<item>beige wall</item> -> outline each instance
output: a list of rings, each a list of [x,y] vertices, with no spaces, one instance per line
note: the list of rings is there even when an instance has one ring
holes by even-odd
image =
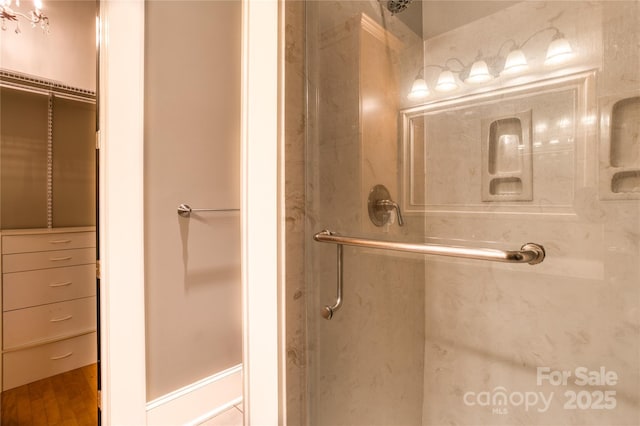
[[[53,200],[52,211],[53,227],[86,226],[94,226],[96,217],[95,212],[96,203],[95,188],[96,182],[95,151],[96,108],[95,104],[58,98],[53,99],[54,122],[52,135],[53,143],[53,177],[52,190]]]
[[[0,31],[0,68],[41,77],[45,79],[57,81],[67,85],[93,91],[96,91],[96,40],[95,21],[97,2],[91,1],[44,0],[43,12],[50,18],[50,33],[46,34],[39,28],[31,28],[30,24],[21,21],[21,34],[14,34],[14,24],[7,22],[7,31]],[[27,11],[32,5],[32,1],[24,1],[20,10]]]
[[[48,96],[30,93],[12,89],[2,88],[0,92],[0,225],[3,229],[19,228],[47,228],[47,136]]]
[[[91,91],[96,91],[96,41],[95,20],[97,3],[93,1],[45,0],[43,12],[50,18],[50,33],[46,34],[39,28],[31,28],[31,24],[20,21],[21,34],[14,33],[15,23],[7,22],[7,31],[0,31],[0,68]],[[3,228],[47,227],[47,96],[28,94],[3,88],[15,93],[2,99],[3,108],[2,139],[2,194]],[[95,225],[95,105],[88,103],[60,99],[56,97],[53,103],[53,171],[52,180],[53,200],[52,211],[54,227]],[[27,112],[22,118],[12,119],[7,116],[18,108],[13,99],[17,97],[41,97],[45,110],[39,116],[36,111]],[[26,0],[18,10],[26,11],[32,6],[32,2]],[[34,139],[30,134],[41,128],[41,135]],[[25,121],[24,116],[37,120]]]
[[[2,88],[0,92],[0,219],[0,228],[5,229],[30,228],[46,228],[50,222],[52,227],[95,226],[95,105],[90,102],[66,99],[54,95],[49,103],[49,95],[11,88]],[[51,130],[51,177],[48,175],[48,130]],[[50,188],[52,197],[49,205],[48,193]],[[48,126],[51,112],[51,129]]]
[[[242,351],[242,329],[240,263],[240,212],[194,214],[190,219],[178,217],[176,210],[179,204],[188,203],[194,208],[239,208],[240,198],[240,94],[241,10],[239,1],[196,2],[150,2],[146,4],[145,89],[145,252],[147,343],[147,396],[150,400],[240,363]]]

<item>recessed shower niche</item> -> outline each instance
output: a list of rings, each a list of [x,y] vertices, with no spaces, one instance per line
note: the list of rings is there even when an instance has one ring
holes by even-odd
[[[523,213],[534,212],[570,213],[574,212],[574,195],[577,182],[583,181],[585,170],[578,161],[586,156],[585,150],[588,135],[577,125],[583,117],[594,115],[595,105],[592,91],[595,73],[584,72],[545,81],[422,105],[401,111],[402,142],[400,202],[405,214],[442,211]]]
[[[533,197],[531,141],[531,110],[507,117],[483,119],[482,125],[482,201],[531,201]]]
[[[601,150],[601,167],[600,180],[601,198],[606,199],[634,199],[640,197],[640,95],[610,100],[602,106],[603,115],[602,119]]]

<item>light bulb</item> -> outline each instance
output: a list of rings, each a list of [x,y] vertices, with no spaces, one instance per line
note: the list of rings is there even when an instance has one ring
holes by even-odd
[[[430,93],[429,89],[426,82],[423,78],[419,77],[415,79],[407,98],[411,100],[419,99],[427,97]]]
[[[547,50],[546,58],[544,64],[547,65],[554,65],[559,64],[565,62],[570,59],[574,56],[572,49],[568,41],[560,34],[552,40]]]
[[[458,88],[458,84],[456,83],[455,78],[452,72],[448,70],[445,70],[440,73],[435,89],[440,92],[448,92],[454,90]]]
[[[472,64],[472,66],[468,76],[464,81],[467,83],[474,84],[483,83],[492,80],[493,76],[489,72],[487,64],[484,60],[478,60]]]
[[[500,75],[511,75],[519,73],[528,70],[528,64],[525,56],[521,49],[515,49],[510,52],[505,61],[504,68]]]

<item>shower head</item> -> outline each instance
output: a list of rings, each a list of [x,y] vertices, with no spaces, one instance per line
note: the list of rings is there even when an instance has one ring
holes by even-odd
[[[405,10],[413,0],[390,0],[388,1],[387,2],[387,9],[393,14],[399,13]]]

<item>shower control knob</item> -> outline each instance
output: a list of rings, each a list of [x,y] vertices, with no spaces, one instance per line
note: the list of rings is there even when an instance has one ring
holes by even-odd
[[[383,185],[374,185],[369,194],[368,201],[368,211],[370,219],[375,226],[383,226],[390,222],[394,211],[397,217],[399,227],[404,225],[404,219],[400,207],[396,202],[392,200],[388,189]]]

